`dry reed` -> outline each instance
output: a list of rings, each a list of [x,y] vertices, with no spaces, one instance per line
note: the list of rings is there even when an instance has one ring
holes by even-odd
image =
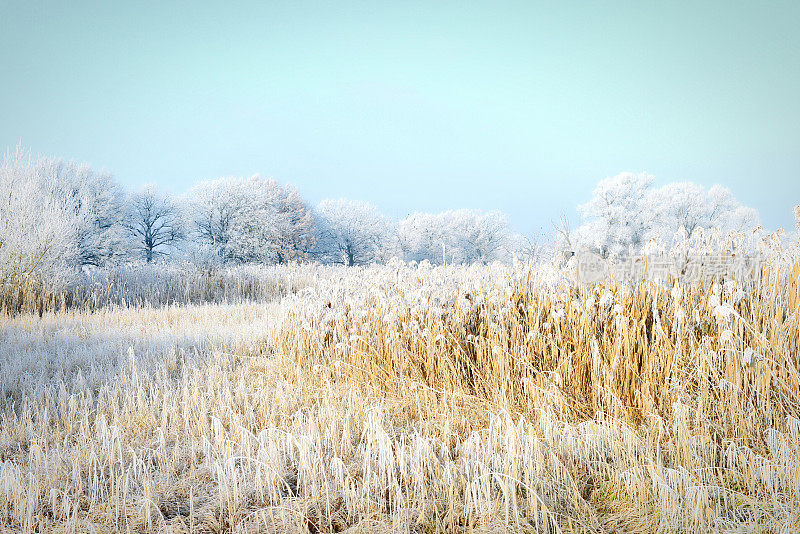
[[[1,324],[3,395],[0,428],[0,531],[17,532],[695,532],[790,532],[800,529],[800,332],[800,278],[797,265],[775,264],[759,286],[731,281],[579,287],[551,273],[508,267],[377,267],[361,269],[306,269],[307,286],[277,303],[123,308],[5,316]]]

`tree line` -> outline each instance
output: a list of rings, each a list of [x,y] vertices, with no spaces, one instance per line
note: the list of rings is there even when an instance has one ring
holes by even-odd
[[[437,214],[414,214],[399,222],[392,221],[371,204],[355,200],[327,199],[312,208],[293,187],[262,176],[220,178],[200,182],[182,196],[169,195],[152,184],[130,193],[120,186],[109,173],[96,171],[87,165],[46,157],[36,157],[19,147],[6,153],[0,171],[0,262],[2,278],[26,276],[35,272],[55,279],[86,266],[102,267],[123,262],[189,261],[208,266],[251,263],[274,264],[314,261],[354,266],[386,261],[393,257],[436,263],[484,263],[508,259],[513,252],[515,239],[502,213],[473,210],[455,210]]]
[[[698,184],[690,182],[672,182],[659,187],[654,186],[654,178],[651,174],[626,172],[600,181],[594,189],[591,199],[577,208],[584,222],[574,233],[570,233],[568,221],[564,221],[557,226],[558,241],[566,248],[592,250],[604,256],[615,254],[638,253],[653,247],[669,247],[672,242],[684,239],[711,229],[717,229],[727,232],[746,232],[760,227],[760,219],[757,210],[743,205],[735,199],[730,190],[720,185],[714,185],[707,189]]]
[[[707,190],[689,182],[673,183],[654,189],[651,175],[626,173],[600,181],[588,203],[579,207],[583,223],[573,232],[566,217],[554,226],[554,237],[547,246],[512,232],[503,212],[461,209],[435,213],[414,213],[398,221],[392,221],[371,204],[355,200],[327,199],[312,208],[293,187],[258,175],[245,178],[233,177],[202,181],[181,196],[169,195],[151,185],[130,193],[122,188],[109,173],[96,171],[87,165],[48,157],[35,157],[20,147],[6,153],[0,170],[0,279],[36,274],[52,278],[64,277],[86,266],[103,267],[124,262],[189,261],[206,267],[249,263],[276,264],[311,261],[354,266],[387,261],[392,258],[436,264],[464,264],[546,257],[545,251],[589,249],[605,255],[639,249],[655,239],[667,240],[682,232],[689,235],[702,228],[721,227],[738,230],[758,224],[757,212],[738,203],[728,190],[717,185]]]

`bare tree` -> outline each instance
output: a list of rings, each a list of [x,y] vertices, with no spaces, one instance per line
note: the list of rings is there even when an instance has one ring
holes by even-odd
[[[546,255],[546,244],[537,236],[532,237],[526,235],[516,236],[517,245],[516,252],[522,261],[529,262],[535,264],[540,263]]]
[[[557,240],[561,242],[556,245],[563,250],[570,251],[574,251],[571,236],[571,227],[569,219],[566,214],[562,214],[558,222],[551,222],[551,223],[556,233]]]
[[[140,192],[132,196],[129,201],[129,212],[125,225],[135,242],[135,249],[141,251],[149,264],[155,257],[166,255],[170,246],[174,246],[184,235],[180,211],[175,203],[167,196],[158,192],[154,187],[147,187]]]

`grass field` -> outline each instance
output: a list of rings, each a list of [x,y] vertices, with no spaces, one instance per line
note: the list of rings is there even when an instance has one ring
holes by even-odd
[[[795,532],[800,528],[800,277],[795,262],[773,264],[761,283],[703,282],[579,287],[552,270],[500,266],[446,267],[294,268],[277,290],[252,290],[242,299],[162,299],[77,306],[73,308],[20,306],[17,313],[0,315],[0,532]]]

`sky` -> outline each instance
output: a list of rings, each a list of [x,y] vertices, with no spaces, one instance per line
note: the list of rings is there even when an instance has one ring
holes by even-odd
[[[152,182],[180,194],[202,179],[259,173],[294,185],[312,203],[332,196],[370,201],[390,216],[463,207],[505,211],[516,230],[532,235],[551,232],[550,222],[564,213],[576,220],[575,206],[588,200],[597,181],[623,171],[650,172],[658,184],[684,180],[728,186],[742,203],[758,208],[766,227],[793,227],[791,209],[800,199],[800,1],[783,2],[442,2],[149,2],[0,0],[0,148],[23,144],[35,153],[78,160],[109,171],[130,189]]]

